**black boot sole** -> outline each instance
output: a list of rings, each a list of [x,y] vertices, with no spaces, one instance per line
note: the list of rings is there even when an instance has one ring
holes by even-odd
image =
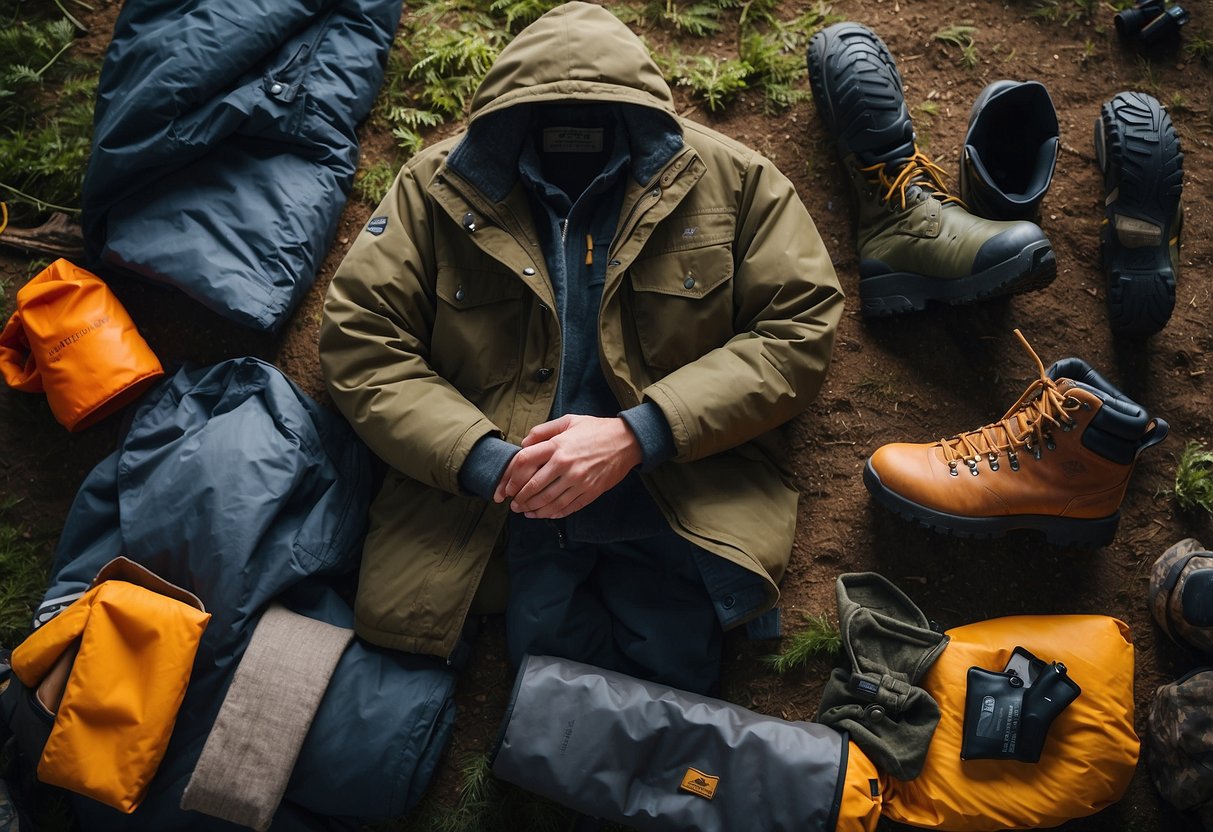
[[[914,131],[904,97],[902,82],[891,53],[876,34],[859,23],[840,23],[822,30],[811,38],[806,55],[811,90],[817,109],[829,132],[836,140],[840,156],[877,154],[883,156],[910,155],[913,151]],[[833,83],[826,84],[827,73],[833,76]]]
[[[1044,288],[1053,282],[1057,272],[1056,259],[1050,243],[1045,239],[1026,247],[1017,255],[976,274],[960,278],[937,278],[910,272],[899,272],[861,278],[859,285],[862,316],[871,317],[887,316],[922,310],[931,302],[953,305],[964,305],[1000,296],[1017,294]]]
[[[1001,538],[1008,532],[1021,531],[1033,531],[1042,533],[1049,544],[1083,548],[1096,548],[1108,545],[1113,541],[1119,521],[1119,511],[1108,517],[1092,519],[1080,519],[1043,515],[1017,515],[986,517],[971,517],[954,515],[932,509],[907,499],[885,487],[869,461],[865,466],[863,477],[865,486],[878,504],[904,519],[935,532],[962,538]]]
[[[1176,276],[1170,253],[1171,244],[1178,244],[1183,157],[1172,121],[1159,102],[1147,93],[1121,92],[1103,105],[1095,127],[1095,149],[1104,178],[1106,213],[1100,236],[1101,258],[1107,279],[1107,300],[1111,329],[1119,335],[1144,336],[1159,332],[1169,320],[1175,304]]]

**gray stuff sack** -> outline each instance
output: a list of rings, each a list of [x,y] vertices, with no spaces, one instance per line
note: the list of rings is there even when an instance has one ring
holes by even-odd
[[[849,747],[845,735],[820,724],[787,721],[758,714],[733,704],[662,686],[585,664],[548,657],[527,656],[522,662],[491,765],[494,776],[586,814],[642,830],[785,830],[833,832],[836,828]]]

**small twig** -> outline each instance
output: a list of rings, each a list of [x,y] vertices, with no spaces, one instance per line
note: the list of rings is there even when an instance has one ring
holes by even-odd
[[[44,72],[46,72],[58,59],[65,51],[74,44],[70,41],[69,41],[40,69],[35,74],[40,79]]]
[[[0,187],[11,191],[21,197],[43,208],[48,208],[61,211],[68,213],[78,213],[80,209],[61,206],[47,202],[31,195],[25,193],[14,187],[3,182],[0,182]]]
[[[69,12],[60,0],[54,0],[55,4],[65,16],[79,32],[86,33],[89,31],[87,27]]]

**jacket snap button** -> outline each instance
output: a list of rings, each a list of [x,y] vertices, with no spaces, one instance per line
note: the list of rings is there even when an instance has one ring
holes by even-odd
[[[282,92],[283,88],[282,84],[278,83],[274,83],[270,88],[270,94],[276,95]]]
[[[464,299],[465,295],[463,288],[459,287],[455,293],[454,297],[455,297],[456,301],[461,301]]]
[[[684,286],[686,289],[690,289],[694,287],[696,282],[694,277],[688,274],[684,281]]]
[[[726,609],[731,609],[736,605],[736,600],[734,595],[727,595],[721,602],[722,606]]]
[[[867,721],[872,722],[881,722],[885,716],[885,711],[883,707],[876,704],[868,705],[864,710],[864,715]]]
[[[523,269],[523,274],[527,276],[531,276],[535,275],[536,271],[533,267],[527,267]]]
[[[553,374],[553,370],[550,368],[541,368],[534,373],[534,378],[536,381],[543,382],[547,381]]]

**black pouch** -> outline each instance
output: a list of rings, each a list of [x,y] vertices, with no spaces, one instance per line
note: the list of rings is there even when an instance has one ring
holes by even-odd
[[[999,672],[973,667],[968,670],[964,726],[962,737],[961,760],[1010,759],[1033,763],[1039,761],[1051,723],[1082,691],[1068,675],[1065,665],[1059,662],[1045,663],[1018,646],[1004,671]]]

